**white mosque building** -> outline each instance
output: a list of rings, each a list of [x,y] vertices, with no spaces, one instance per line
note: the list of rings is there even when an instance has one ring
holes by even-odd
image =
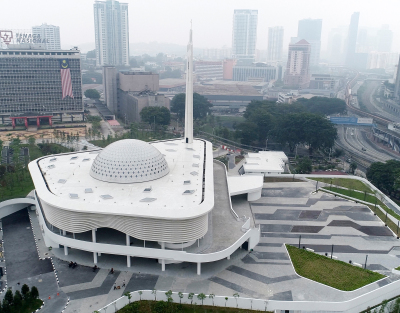
[[[47,246],[60,251],[72,261],[75,251],[85,251],[93,254],[93,264],[101,262],[102,254],[126,256],[126,266],[130,268],[132,257],[157,259],[163,271],[168,263],[191,262],[197,264],[197,274],[201,275],[201,264],[228,258],[239,248],[244,245],[250,250],[259,242],[260,229],[251,224],[251,219],[239,216],[232,208],[228,187],[222,193],[227,193],[227,201],[217,205],[215,198],[214,166],[212,144],[204,139],[193,139],[193,55],[192,32],[189,38],[186,95],[185,134],[184,138],[147,143],[139,140],[129,139],[117,141],[102,149],[61,154],[43,157],[30,162],[29,169],[35,186],[34,199],[30,200],[35,206],[44,241]],[[261,197],[262,177],[242,177],[246,184],[237,177],[230,184],[234,190],[234,194],[248,193],[251,200]],[[210,235],[214,212],[219,216],[225,216],[215,230],[225,233]],[[207,237],[210,248],[201,250],[202,240]],[[225,168],[222,178],[228,186]]]

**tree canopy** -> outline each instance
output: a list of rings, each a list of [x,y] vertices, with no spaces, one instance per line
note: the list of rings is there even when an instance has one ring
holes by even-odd
[[[94,49],[95,50],[88,51],[86,55],[86,58],[96,58],[96,50]]]
[[[213,105],[204,97],[197,93],[193,93],[193,118],[198,119],[206,117],[209,112],[210,114],[210,109]],[[179,119],[183,119],[185,115],[185,93],[181,93],[176,95],[171,102],[171,112],[177,113]]]
[[[95,89],[87,89],[84,93],[85,97],[92,99],[99,99],[100,97],[100,93]]]
[[[321,97],[316,96],[309,99],[304,98],[300,98],[295,102],[304,108],[304,110],[311,113],[327,115],[336,114],[342,114],[346,112],[346,103],[342,100],[337,98],[333,98]]]
[[[390,160],[384,163],[380,162],[376,162],[372,163],[370,167],[367,170],[366,175],[367,179],[379,189],[389,194],[397,190],[399,186],[400,161],[394,160]]]
[[[248,106],[244,115],[246,122],[236,125],[236,134],[243,144],[250,144],[256,142],[263,146],[266,139],[273,137],[277,141],[288,146],[292,152],[297,144],[304,144],[308,145],[311,153],[315,149],[331,148],[334,144],[334,142],[337,137],[337,131],[334,125],[322,115],[312,113],[305,109],[308,105],[304,103],[284,104],[279,104],[267,101],[252,101]]]
[[[140,113],[141,119],[143,122],[150,123],[150,124],[155,122],[158,125],[169,125],[170,123],[170,113],[169,109],[165,107],[160,107],[150,106],[142,109]]]

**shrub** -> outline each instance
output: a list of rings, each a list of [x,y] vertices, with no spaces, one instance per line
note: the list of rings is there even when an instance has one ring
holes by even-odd
[[[37,299],[39,297],[39,293],[37,287],[33,286],[31,289],[31,298],[33,299]]]

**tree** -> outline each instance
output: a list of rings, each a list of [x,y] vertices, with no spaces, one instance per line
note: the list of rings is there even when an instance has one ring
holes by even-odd
[[[153,295],[154,293],[155,300],[156,302],[157,290],[153,289],[152,292]]]
[[[346,102],[338,98],[334,98],[320,97],[316,96],[309,99],[303,98],[297,99],[296,103],[302,106],[308,112],[312,113],[325,115],[338,114],[342,114],[346,112]]]
[[[131,67],[135,68],[139,67],[139,65],[136,59],[137,58],[131,57],[129,61],[129,63]]]
[[[233,295],[234,299],[235,298],[237,306],[238,308],[238,301],[239,295],[240,294],[236,293],[234,294]]]
[[[21,289],[22,296],[24,300],[27,300],[28,299],[30,295],[29,294],[29,288],[27,284],[24,284]]]
[[[28,141],[29,145],[33,146],[34,145],[35,145],[36,140],[34,136],[29,136]]]
[[[87,89],[84,93],[85,97],[92,99],[99,99],[100,97],[100,93],[95,89]]]
[[[39,297],[39,293],[37,287],[33,286],[31,289],[31,298],[33,299],[37,299]]]
[[[86,58],[96,58],[96,50],[94,49],[95,50],[88,51],[86,55]]]
[[[367,179],[379,189],[383,191],[388,194],[389,194],[395,191],[399,188],[400,161],[394,160],[390,160],[384,163],[380,162],[376,162],[372,163],[370,167],[367,170],[366,175]]]
[[[193,302],[194,292],[193,294],[192,292],[188,294],[188,299],[191,300],[191,306]]]
[[[184,296],[182,292],[178,292],[178,296],[180,299],[180,303],[181,305],[181,301],[183,297]]]
[[[15,308],[19,309],[22,305],[22,296],[19,290],[16,290],[15,293],[13,301],[14,305]]]
[[[131,293],[127,291],[127,293],[126,291],[123,295],[127,297],[130,305],[130,301],[132,297]]]
[[[14,298],[13,293],[11,289],[8,289],[5,295],[4,299],[7,300],[7,301],[11,307],[13,304]]]
[[[209,294],[208,298],[209,297],[211,299],[212,299],[213,306],[214,306],[214,302],[215,294],[211,294],[213,293]]]
[[[170,303],[173,301],[172,296],[172,290],[167,290],[169,291],[165,292],[165,294],[167,298],[167,302]]]
[[[147,123],[151,124],[155,122],[158,125],[169,125],[170,123],[170,119],[171,117],[169,109],[165,107],[160,107],[150,106],[142,109],[140,113],[141,120],[146,123]]]
[[[350,173],[354,174],[356,169],[357,169],[357,162],[356,164],[353,160],[350,165]]]
[[[203,302],[206,297],[207,296],[203,293],[201,293],[197,295],[198,300],[201,300],[203,306]]]
[[[307,157],[303,158],[299,161],[299,162],[296,169],[296,173],[303,174],[307,174],[311,173],[312,169],[312,160]]]
[[[241,123],[239,124],[236,129],[236,136],[240,139],[242,144],[246,144],[249,145],[251,144],[259,138],[259,134],[257,124],[253,122],[249,121],[245,121],[247,122]]]
[[[213,105],[204,97],[197,93],[193,93],[193,118],[198,119],[206,117],[210,113],[210,109]],[[180,120],[184,119],[185,113],[185,95],[186,94],[182,93],[177,95],[172,99],[171,104],[171,112],[177,113]]]
[[[141,301],[141,297],[143,293],[142,291],[138,291],[138,293],[140,297],[140,301]]]

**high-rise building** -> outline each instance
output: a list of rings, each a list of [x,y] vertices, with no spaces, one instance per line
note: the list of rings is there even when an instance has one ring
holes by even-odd
[[[351,19],[348,32],[347,39],[346,57],[345,62],[346,66],[351,67],[355,58],[357,39],[358,29],[359,17],[360,13],[358,12],[354,12],[351,17]]]
[[[400,99],[400,56],[399,59],[398,63],[397,68],[395,84],[394,95],[395,99],[398,100]]]
[[[393,32],[390,30],[388,25],[382,25],[382,28],[377,31],[377,46],[376,50],[379,52],[390,52],[391,50],[392,43],[393,37]]]
[[[282,60],[283,52],[283,40],[284,30],[282,26],[276,26],[274,27],[269,27],[268,30],[268,45],[267,62],[278,62]]]
[[[46,23],[39,26],[36,26],[32,27],[32,35],[40,36],[41,40],[45,39],[45,43],[44,44],[47,50],[61,50],[60,35],[60,30],[59,26],[49,25],[46,24]]]
[[[96,51],[96,60],[97,66],[110,65],[129,65],[129,36],[128,13],[128,4],[119,2],[114,0],[109,0],[105,1],[95,1],[94,6],[95,37]]]
[[[307,41],[311,46],[310,62],[310,66],[319,66],[320,55],[321,43],[322,19],[304,19],[299,21],[298,26],[298,32],[297,37],[292,43],[298,42],[303,39]]]
[[[0,51],[0,115],[3,125],[5,119],[11,118],[14,127],[16,119],[25,119],[26,128],[30,122],[39,126],[41,121],[48,119],[50,126],[53,116],[58,114],[62,122],[62,114],[83,114],[84,110],[82,98],[82,91],[80,61],[80,53],[77,49],[52,51],[36,49],[32,46],[28,49],[11,48]]]
[[[305,40],[303,39],[298,42],[294,44],[289,45],[288,59],[286,69],[284,80],[284,85],[296,88],[308,88],[310,80],[309,67],[311,49],[311,45]]]
[[[250,63],[255,61],[255,53],[257,32],[258,10],[234,10],[233,24],[232,47],[232,57],[236,59],[240,62]]]
[[[328,54],[327,56],[330,63],[339,64],[343,64],[344,62],[344,58],[345,42],[347,34],[347,27],[337,27],[339,28],[334,28],[330,31],[328,39]]]

